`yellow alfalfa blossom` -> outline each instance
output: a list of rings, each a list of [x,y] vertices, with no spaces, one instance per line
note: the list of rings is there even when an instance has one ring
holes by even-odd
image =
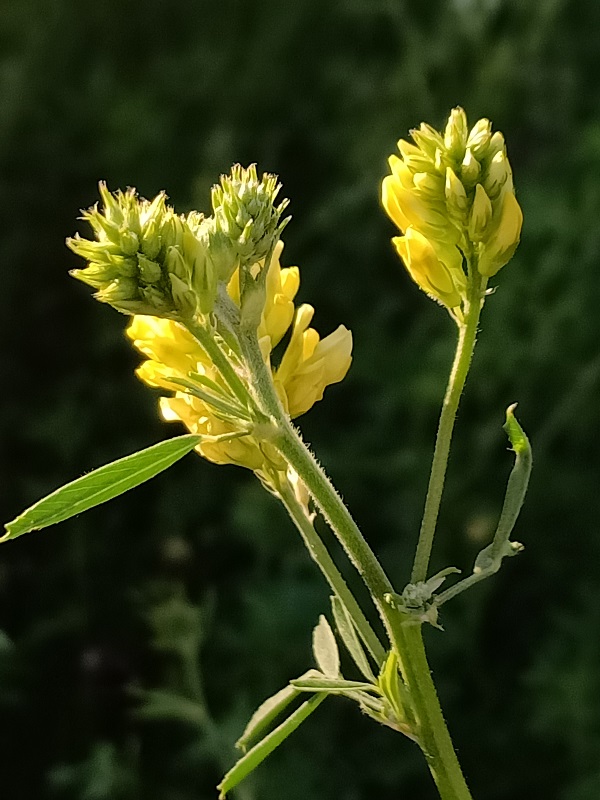
[[[135,347],[148,359],[137,370],[138,376],[148,385],[175,391],[174,396],[161,398],[160,405],[163,418],[168,421],[181,421],[191,432],[214,436],[241,431],[240,422],[207,401],[179,388],[177,380],[192,381],[195,374],[215,384],[233,406],[236,402],[218,370],[192,335],[181,325],[171,320],[145,316],[135,316],[127,331]],[[272,367],[274,382],[281,401],[292,418],[306,412],[314,403],[322,398],[326,386],[342,380],[351,364],[352,335],[343,325],[322,340],[314,329],[308,327],[314,311],[311,306],[301,305],[296,313],[292,335],[278,367]],[[281,340],[291,325],[294,315],[294,299],[299,287],[299,272],[296,267],[280,268],[280,257],[283,245],[279,243],[272,258],[267,278],[267,299],[258,333],[265,363],[270,364],[272,350]],[[232,440],[202,442],[197,449],[204,457],[216,463],[232,463],[254,470],[268,484],[272,472],[285,470],[285,465],[271,444],[250,434]],[[237,277],[235,273],[227,287],[232,300],[238,301]]]
[[[389,157],[391,173],[383,179],[382,202],[387,213],[403,235],[392,239],[411,276],[421,288],[460,318],[462,308],[467,301],[470,270],[475,269],[486,278],[493,275],[510,260],[519,242],[522,222],[522,213],[514,193],[512,174],[502,133],[492,131],[490,120],[482,119],[469,129],[465,112],[459,107],[451,112],[444,131],[438,132],[425,123],[411,133],[414,144],[401,139],[398,143],[400,154]]]

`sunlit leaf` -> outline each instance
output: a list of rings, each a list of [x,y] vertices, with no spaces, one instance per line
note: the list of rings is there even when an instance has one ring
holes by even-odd
[[[116,497],[152,478],[172,465],[197,446],[202,439],[199,435],[188,434],[167,440],[103,466],[60,488],[36,503],[13,520],[5,525],[7,533],[0,538],[0,542],[16,538],[31,531],[38,530],[63,521]]]

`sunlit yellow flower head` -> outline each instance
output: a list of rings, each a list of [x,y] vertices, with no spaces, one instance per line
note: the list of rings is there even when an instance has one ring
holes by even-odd
[[[292,418],[303,414],[322,398],[326,386],[341,381],[348,371],[351,361],[352,335],[343,325],[322,340],[315,329],[309,327],[314,311],[311,306],[303,304],[295,312],[294,299],[299,287],[299,272],[297,267],[280,268],[280,260],[283,244],[279,241],[270,264],[266,283],[267,289],[266,302],[258,332],[259,340],[265,362],[271,365],[275,386],[283,405]],[[191,432],[214,436],[239,430],[240,420],[191,393],[178,388],[177,380],[194,381],[194,376],[202,376],[203,385],[213,382],[229,404],[236,404],[219,372],[196,340],[183,326],[172,320],[140,315],[133,318],[127,332],[134,345],[147,359],[137,370],[138,376],[148,385],[175,391],[174,396],[160,398],[160,409],[166,421],[181,421]],[[198,451],[212,462],[237,464],[254,470],[268,483],[268,471],[286,468],[273,447],[249,434],[239,439],[199,444]],[[271,364],[273,350],[286,334],[293,320],[293,327],[290,339],[277,366]],[[239,303],[239,278],[236,270],[229,283],[228,292],[234,302]]]
[[[451,310],[459,318],[467,298],[470,269],[474,268],[485,278],[492,276],[510,260],[519,242],[523,215],[515,197],[511,170],[502,133],[492,132],[490,120],[481,119],[469,130],[465,113],[461,108],[454,108],[442,134],[423,122],[418,130],[411,131],[412,143],[401,139],[398,143],[400,155],[389,156],[391,174],[384,178],[382,186],[382,202],[387,213],[403,235],[392,240],[414,281],[432,297]]]

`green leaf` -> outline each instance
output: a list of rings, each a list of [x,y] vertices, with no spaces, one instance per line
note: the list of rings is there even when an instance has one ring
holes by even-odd
[[[0,542],[16,538],[28,532],[41,529],[65,520],[118,496],[152,478],[172,465],[199,444],[203,437],[199,435],[187,434],[157,444],[111,463],[103,466],[60,488],[36,503],[16,518],[5,525],[7,533],[0,538]]]
[[[327,693],[318,693],[301,704],[291,715],[242,757],[224,777],[218,787],[220,794],[220,800],[224,800],[227,793],[234,788],[263,761],[292,733],[296,730],[299,726],[318,706],[327,697]]]
[[[242,735],[235,745],[244,752],[255,742],[260,739],[271,726],[274,721],[289,705],[295,699],[300,695],[300,690],[290,684],[263,702],[253,714]],[[316,670],[309,670],[301,676],[299,680],[319,675]]]
[[[366,679],[374,683],[376,679],[372,671],[366,654],[361,644],[349,613],[346,607],[340,598],[336,595],[331,597],[332,610],[337,629],[344,644],[357,667]]]
[[[359,681],[349,681],[342,679],[332,679],[325,676],[308,678],[291,681],[291,685],[297,689],[302,691],[319,692],[324,692],[332,694],[337,694],[355,691],[377,691],[377,688],[373,684]]]
[[[313,653],[318,666],[325,675],[330,678],[337,678],[340,673],[340,664],[338,647],[335,638],[334,634],[326,618],[321,614],[318,624],[313,631]]]

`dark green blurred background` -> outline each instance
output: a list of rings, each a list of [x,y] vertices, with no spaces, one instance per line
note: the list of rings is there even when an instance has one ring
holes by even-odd
[[[600,796],[599,404],[600,386],[600,4],[592,0],[479,0],[201,1],[2,0],[0,35],[1,342],[1,519],[6,521],[44,493],[100,464],[179,432],[158,421],[154,397],[132,374],[138,360],[123,336],[124,318],[97,303],[66,272],[79,264],[63,243],[76,229],[79,209],[96,201],[99,178],[114,188],[134,185],[149,198],[164,187],[178,210],[208,207],[210,185],[236,160],[279,173],[292,203],[284,263],[302,265],[301,300],[316,304],[316,325],[324,335],[343,321],[355,334],[355,358],[349,377],[300,423],[399,588],[406,582],[422,507],[436,422],[454,343],[453,324],[405,276],[388,240],[394,232],[379,207],[378,187],[397,139],[422,120],[441,126],[451,106],[462,104],[472,121],[487,115],[506,136],[526,225],[516,258],[494,281],[499,289],[486,305],[478,350],[460,415],[433,565],[469,568],[496,520],[511,462],[501,428],[505,407],[514,400],[534,446],[535,464],[529,496],[515,535],[527,548],[496,577],[449,605],[443,619],[447,631],[426,633],[444,707],[476,800],[594,800]],[[232,745],[256,704],[311,665],[310,632],[329,595],[288,521],[249,473],[191,458],[124,498],[60,526],[1,547],[0,560],[0,782],[2,797],[63,800],[205,800],[234,756]],[[239,800],[342,800],[435,798],[422,757],[409,741],[370,722],[345,701],[332,699],[260,769]],[[214,725],[190,715],[186,697],[198,702],[202,683]]]

